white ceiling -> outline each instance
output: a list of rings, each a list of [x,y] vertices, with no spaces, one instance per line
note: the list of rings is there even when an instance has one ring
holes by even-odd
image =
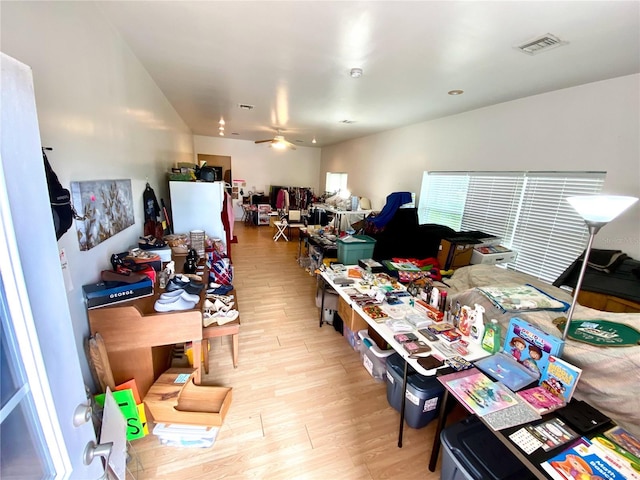
[[[194,134],[217,136],[220,118],[226,122],[226,137],[253,140],[270,138],[279,127],[289,141],[310,147],[312,138],[321,146],[541,93],[640,72],[640,1],[583,1],[516,1],[491,2],[485,1],[360,2],[306,1],[289,2],[199,1],[144,2],[110,1],[96,2],[134,52]],[[569,44],[530,57],[513,47],[549,32]],[[362,68],[365,74],[357,80],[348,75],[352,67]],[[450,97],[448,90],[463,89],[464,95]],[[240,110],[239,104],[254,105],[254,110]]]

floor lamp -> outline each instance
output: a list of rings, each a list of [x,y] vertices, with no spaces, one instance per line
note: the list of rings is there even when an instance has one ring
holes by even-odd
[[[618,216],[638,200],[638,198],[625,196],[595,195],[590,195],[586,196],[580,196],[568,197],[567,200],[584,220],[588,228],[589,234],[589,239],[584,254],[581,268],[573,294],[572,304],[568,313],[562,339],[565,341],[569,331],[569,327],[577,301],[588,262],[589,255],[595,235],[599,232],[600,229]]]

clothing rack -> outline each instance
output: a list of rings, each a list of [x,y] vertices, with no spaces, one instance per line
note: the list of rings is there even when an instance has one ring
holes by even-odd
[[[310,206],[313,200],[313,192],[311,188],[307,187],[285,186],[270,186],[269,202],[274,209],[282,209],[286,208],[290,209],[305,210]],[[283,194],[279,193],[282,191],[286,192],[288,196],[288,204],[283,198]]]

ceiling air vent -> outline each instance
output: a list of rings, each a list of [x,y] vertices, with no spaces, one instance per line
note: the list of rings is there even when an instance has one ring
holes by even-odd
[[[355,123],[355,120],[347,119],[343,119],[345,120],[342,120],[338,123],[349,124]]]
[[[516,48],[527,54],[532,55],[568,44],[568,42],[561,41],[560,39],[555,36],[548,33],[548,34],[541,36],[517,46]]]
[[[241,109],[246,110],[250,110],[254,109],[254,107],[253,105],[245,104],[240,104],[237,106]]]

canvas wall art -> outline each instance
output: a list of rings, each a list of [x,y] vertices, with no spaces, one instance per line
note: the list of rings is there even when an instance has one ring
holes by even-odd
[[[85,220],[76,220],[77,235],[81,252],[89,250],[114,235],[134,224],[134,213],[131,180],[100,180],[98,181],[91,181],[71,182],[70,186],[73,204],[76,210]]]

